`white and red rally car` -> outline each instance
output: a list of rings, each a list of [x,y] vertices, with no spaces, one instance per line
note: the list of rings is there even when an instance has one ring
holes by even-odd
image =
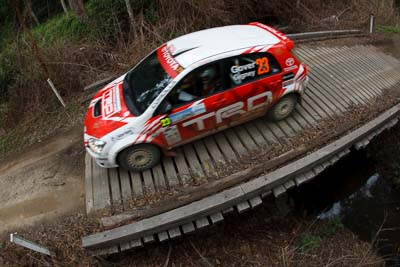
[[[272,120],[280,120],[289,116],[305,89],[308,80],[306,67],[291,52],[294,46],[293,42],[279,31],[260,23],[251,23],[247,25],[236,25],[209,29],[181,36],[162,45],[146,57],[132,69],[100,90],[91,102],[85,121],[85,130],[84,139],[88,152],[101,167],[114,167],[119,166],[132,171],[140,171],[150,168],[159,162],[161,153],[178,146],[266,114]]]

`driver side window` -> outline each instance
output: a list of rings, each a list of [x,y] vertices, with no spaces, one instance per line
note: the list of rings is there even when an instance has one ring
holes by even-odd
[[[174,107],[183,105],[192,102],[197,99],[222,91],[222,85],[220,69],[219,64],[215,63],[201,67],[193,71],[184,77],[172,90],[168,96],[168,100]]]

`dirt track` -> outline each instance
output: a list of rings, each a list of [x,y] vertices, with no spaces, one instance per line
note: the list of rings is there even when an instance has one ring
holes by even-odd
[[[31,225],[42,220],[48,221],[73,211],[75,213],[84,208],[84,170],[82,138],[82,128],[78,127],[47,140],[45,145],[40,143],[33,146],[16,158],[11,158],[0,164],[0,234],[11,231],[24,226]]]

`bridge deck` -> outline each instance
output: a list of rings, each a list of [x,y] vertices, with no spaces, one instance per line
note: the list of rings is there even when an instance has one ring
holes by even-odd
[[[354,106],[367,104],[371,98],[381,95],[383,89],[391,87],[400,81],[400,64],[398,60],[383,53],[373,46],[331,47],[312,48],[305,46],[301,46],[295,51],[310,68],[310,81],[308,89],[301,105],[297,109],[292,117],[278,123],[271,123],[262,118],[255,120],[181,147],[176,150],[177,156],[173,158],[164,157],[161,164],[141,173],[127,172],[121,169],[105,169],[98,167],[87,155],[86,160],[86,204],[88,213],[97,210],[107,208],[117,208],[122,211],[129,210],[129,202],[133,199],[148,199],[162,192],[173,192],[187,185],[203,183],[220,178],[224,176],[224,169],[234,165],[253,151],[273,145],[284,145],[291,138],[310,127],[316,126],[321,120],[342,114]]]

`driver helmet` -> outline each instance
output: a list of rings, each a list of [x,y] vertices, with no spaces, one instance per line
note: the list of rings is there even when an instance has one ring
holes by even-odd
[[[207,83],[213,80],[217,75],[216,76],[216,71],[214,67],[210,67],[201,72],[200,77],[203,82],[203,83]]]

